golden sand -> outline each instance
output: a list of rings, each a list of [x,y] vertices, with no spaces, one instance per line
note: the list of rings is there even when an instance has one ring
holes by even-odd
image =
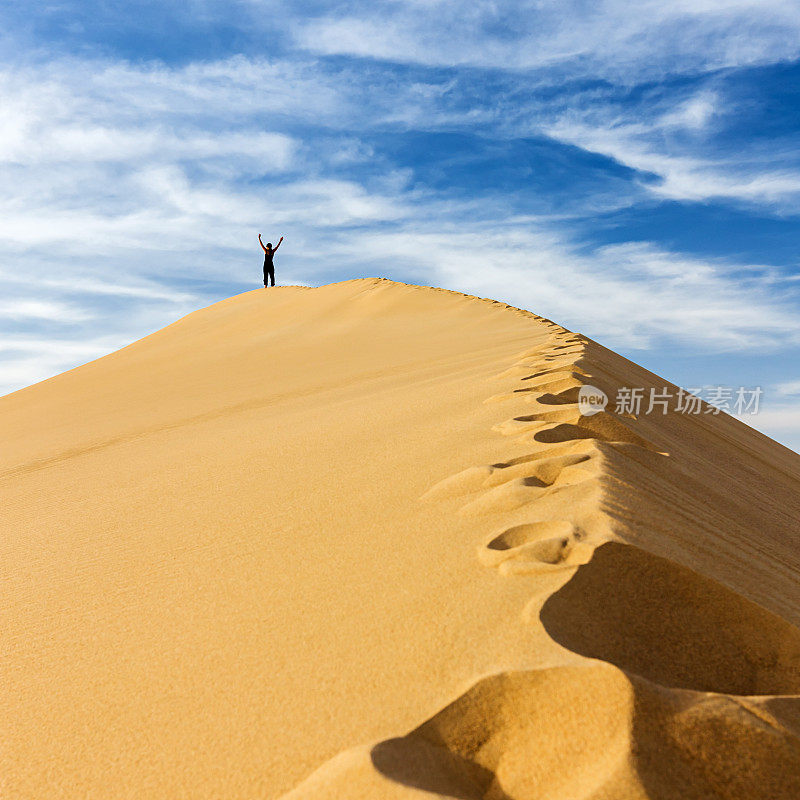
[[[112,355],[0,399],[2,528],[0,743],[0,795],[5,798],[200,799],[443,798],[502,800],[632,800],[642,798],[798,800],[800,785],[800,456],[724,414],[580,415],[576,396],[582,384],[596,385],[612,397],[620,387],[664,387],[668,383],[586,338],[525,311],[452,292],[365,278],[313,289],[289,286],[246,293],[200,311]]]

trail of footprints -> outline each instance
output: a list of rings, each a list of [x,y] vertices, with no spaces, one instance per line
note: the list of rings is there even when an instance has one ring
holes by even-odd
[[[538,573],[568,569],[587,562],[597,546],[613,537],[600,507],[603,444],[637,446],[655,450],[651,443],[638,436],[624,421],[608,411],[584,418],[579,411],[578,394],[581,386],[592,381],[582,365],[590,341],[546,320],[552,330],[546,343],[524,352],[516,363],[496,377],[512,383],[511,389],[487,398],[486,403],[522,405],[523,412],[494,426],[494,431],[530,446],[530,451],[500,463],[466,469],[436,484],[424,497],[428,498],[466,496],[459,512],[464,515],[501,517],[506,525],[489,534],[477,551],[481,563],[497,568],[503,574]]]

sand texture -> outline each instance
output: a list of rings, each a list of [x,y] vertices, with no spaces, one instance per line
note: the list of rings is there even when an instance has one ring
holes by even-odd
[[[287,287],[249,292],[205,308],[107,357],[0,399],[2,535],[0,598],[0,795],[3,799],[186,800],[328,800],[458,798],[465,800],[798,800],[800,786],[800,457],[725,414],[623,414],[611,407],[589,418],[578,413],[578,391],[588,383],[614,397],[620,387],[662,388],[669,383],[581,335],[503,303],[380,279],[360,279],[317,288]]]

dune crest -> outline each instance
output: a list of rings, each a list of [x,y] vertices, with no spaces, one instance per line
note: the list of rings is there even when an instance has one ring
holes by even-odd
[[[11,503],[7,509],[9,581],[4,592],[13,692],[4,697],[10,745],[1,763],[13,796],[55,795],[319,798],[452,798],[502,800],[685,798],[794,798],[800,795],[800,457],[724,414],[619,414],[612,403],[591,417],[580,414],[579,393],[588,384],[613,398],[621,387],[677,388],[587,338],[528,312],[458,293],[369,279],[310,289],[251,292],[203,310],[113,355],[0,400],[9,445],[0,469]]]

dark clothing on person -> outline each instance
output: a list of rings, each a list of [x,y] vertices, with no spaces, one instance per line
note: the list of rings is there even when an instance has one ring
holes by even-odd
[[[265,254],[264,259],[264,285],[268,286],[268,278],[271,282],[271,286],[275,285],[274,269],[273,258],[274,251]]]
[[[258,238],[264,254],[264,286],[275,286],[275,281],[273,257],[283,240],[282,236],[274,248],[269,241],[265,247],[261,239],[261,233]]]

